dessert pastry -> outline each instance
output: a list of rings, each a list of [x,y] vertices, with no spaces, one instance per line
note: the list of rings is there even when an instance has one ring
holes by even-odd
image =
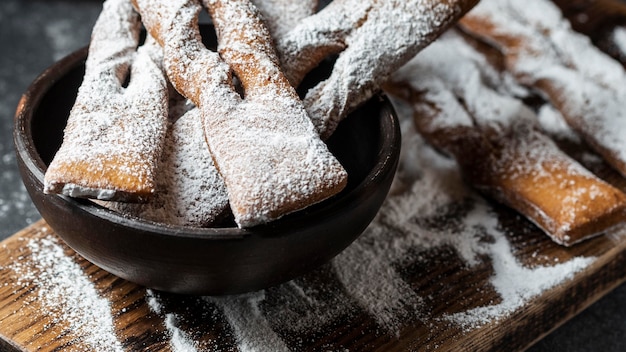
[[[206,49],[201,42],[196,19],[203,6],[197,1],[152,2],[145,0],[137,0],[133,3],[149,33],[147,41],[136,54],[138,60],[151,48],[154,67],[162,62],[170,82],[191,103],[179,104],[177,94],[167,94],[167,83],[163,79],[152,82],[160,87],[141,96],[161,105],[154,107],[143,104],[140,108],[160,116],[160,129],[140,134],[154,139],[151,151],[124,164],[129,171],[100,167],[110,178],[123,177],[116,186],[77,186],[51,180],[49,189],[60,189],[66,194],[124,201],[144,201],[158,188],[164,191],[148,205],[116,205],[132,213],[155,219],[150,213],[158,213],[178,190],[185,189],[188,194],[196,187],[206,187],[182,168],[175,155],[202,146],[175,136],[192,128],[199,114],[213,165],[200,161],[207,174],[219,173],[224,184],[211,183],[212,190],[225,186],[236,223],[243,228],[267,222],[336,194],[345,186],[348,175],[329,152],[318,134],[328,137],[338,122],[355,106],[368,99],[390,72],[436,37],[440,32],[474,4],[475,0],[415,3],[340,0],[332,3],[318,16],[313,14],[318,2],[312,0],[298,4],[283,0],[256,0],[260,11],[248,0],[203,2],[212,15],[219,39],[219,54]],[[340,114],[322,123],[329,129],[316,130],[303,104],[281,70],[272,39],[262,20],[271,28],[275,40],[284,44],[283,62],[296,62],[321,48],[321,56],[315,56],[308,66],[287,66],[284,72],[290,76],[298,76],[297,82],[330,53],[341,53],[329,80],[312,89],[305,104],[324,104]],[[116,112],[114,99],[120,89],[126,97],[132,90],[132,82],[142,76],[133,71],[130,86],[122,87],[128,75],[121,71],[131,63],[137,42],[138,16],[123,1],[109,0],[104,7],[119,6],[116,11],[103,12],[102,18],[109,16],[106,31],[103,24],[93,30],[101,32],[124,33],[127,24],[121,16],[134,16],[132,41],[124,42],[112,34],[109,38],[125,44],[122,64],[116,78],[117,90],[105,90],[110,111],[102,112],[105,116]],[[177,140],[180,146],[167,145],[168,151],[160,161],[161,178],[155,182],[155,170],[165,135],[168,100],[172,103],[170,118],[172,126],[168,143]],[[202,220],[186,206],[172,211],[175,223],[203,223],[218,216],[211,211]],[[107,131],[99,134],[115,140],[122,156],[139,149],[126,142],[115,129],[107,127]],[[382,33],[402,29],[406,34],[400,41],[380,40]],[[357,93],[344,92],[337,77],[346,74]],[[117,154],[107,151],[107,155],[95,155],[89,160],[94,166]],[[93,117],[76,122],[76,131],[92,121]],[[142,193],[122,190],[123,184],[131,189],[146,186]],[[215,209],[224,209],[225,203],[218,196]],[[296,17],[285,15],[293,8],[301,8]],[[96,140],[94,146],[111,145],[108,140]],[[149,171],[147,176],[132,167],[137,166]],[[132,176],[139,177],[145,184],[138,185]],[[356,103],[347,108],[345,102],[353,99]],[[329,52],[326,39],[334,41]],[[93,62],[98,56],[96,52],[89,57]],[[243,94],[234,84],[241,83]],[[196,150],[201,159],[207,154]],[[422,15],[416,27],[413,20]],[[291,46],[298,38],[305,41]],[[98,48],[95,34],[93,48]],[[366,50],[368,55],[361,55],[360,50]],[[189,218],[182,210],[190,210]],[[322,23],[322,28],[310,27]],[[309,21],[302,26],[295,24]]]
[[[224,183],[214,164],[204,137],[200,110],[170,86],[169,97],[169,119],[172,125],[168,130],[156,180],[156,192],[146,203],[104,202],[103,205],[125,214],[157,222],[185,226],[208,227],[218,223],[229,215],[228,197]],[[317,0],[306,4],[280,0],[256,0],[255,4],[259,9],[268,28],[273,29],[272,37],[277,37],[283,32],[290,28],[301,19],[312,14],[317,6]]]
[[[507,86],[497,80],[498,72],[491,67],[486,57],[465,42],[463,37],[451,31],[431,45],[393,75],[392,80],[387,86],[387,90],[410,103],[413,108],[416,127],[428,142],[456,159],[467,181],[481,192],[517,210],[540,227],[558,244],[570,245],[604,232],[622,223],[626,214],[626,195],[614,187],[603,181],[565,154],[538,128],[536,115],[518,99],[505,92],[495,91]]]
[[[94,28],[83,82],[80,87],[66,127],[63,142],[46,172],[44,189],[45,193],[58,193],[70,196],[126,201],[146,201],[155,190],[155,172],[161,152],[167,125],[167,83],[161,67],[161,50],[155,42],[148,38],[145,44],[137,50],[140,27],[139,17],[128,0],[109,0],[105,4]],[[124,85],[130,73],[130,81]]]
[[[330,136],[340,121],[356,107],[368,99],[392,73],[430,43],[474,5],[478,0],[413,0],[409,1],[399,0],[376,1],[372,0],[335,0],[316,14],[302,20],[300,24],[277,41],[277,50],[281,59],[281,65],[293,86],[297,86],[307,73],[329,55],[338,54],[333,70],[329,78],[309,90],[304,99],[305,106],[322,139]]]
[[[346,172],[319,138],[298,97],[280,70],[269,33],[261,21],[254,7],[248,1],[206,1],[205,5],[210,10],[218,36],[220,54],[210,51],[202,45],[197,24],[198,15],[202,8],[201,3],[190,0],[164,1],[160,2],[135,0],[135,4],[147,29],[163,47],[166,71],[174,87],[200,109],[208,145],[216,166],[226,185],[231,208],[237,224],[242,228],[268,222],[336,194],[345,186],[347,179]],[[244,98],[235,90],[230,67],[241,81],[244,92]]]
[[[570,126],[599,154],[621,174],[626,176],[626,120],[626,111],[622,106],[626,94],[623,88],[626,83],[626,74],[623,67],[592,45],[588,38],[573,31],[556,6],[548,0],[535,0],[523,2],[512,0],[484,0],[459,22],[467,33],[491,44],[503,54],[506,67],[520,83],[538,90],[560,111]]]
[[[168,130],[156,180],[156,190],[154,195],[145,203],[109,202],[105,206],[109,207],[122,213],[157,222],[175,225],[203,227],[208,227],[220,222],[229,214],[228,197],[224,183],[213,163],[212,158],[205,141],[200,113],[200,109],[191,109],[178,118]],[[180,101],[181,106],[175,111],[184,111],[185,101]]]

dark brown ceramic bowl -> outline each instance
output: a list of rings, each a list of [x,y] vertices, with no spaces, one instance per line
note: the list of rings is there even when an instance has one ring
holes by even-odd
[[[127,280],[155,289],[186,294],[231,294],[261,289],[287,281],[305,273],[330,260],[359,236],[372,220],[386,197],[396,169],[400,148],[400,135],[398,122],[388,100],[381,96],[376,96],[342,122],[333,137],[328,141],[329,147],[349,173],[349,184],[343,192],[323,202],[269,224],[245,230],[234,227],[216,228],[197,228],[173,226],[130,218],[102,207],[90,201],[43,193],[43,179],[46,168],[60,145],[67,118],[82,79],[87,51],[83,49],[68,56],[52,66],[36,79],[21,99],[15,117],[14,139],[21,176],[34,203],[45,220],[68,245],[88,260],[107,271]]]

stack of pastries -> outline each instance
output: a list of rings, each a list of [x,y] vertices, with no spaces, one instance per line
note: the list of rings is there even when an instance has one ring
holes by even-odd
[[[620,174],[626,176],[626,112],[621,106],[626,96],[626,73],[621,65],[595,47],[587,37],[574,31],[557,6],[548,0],[517,1],[513,0],[484,0],[459,21],[458,25],[396,72],[387,85],[388,91],[409,103],[413,109],[416,128],[428,142],[457,160],[467,182],[486,195],[515,209],[537,225],[558,244],[570,245],[611,230],[625,222],[626,197],[622,191],[599,178],[561,150],[540,123],[540,114],[548,108]],[[530,96],[539,96],[542,104],[528,103]]]
[[[85,77],[68,120],[64,140],[45,176],[45,192],[98,199],[119,212],[163,223],[208,227],[231,215],[240,228],[267,223],[341,192],[349,176],[324,143],[343,118],[381,89],[411,105],[416,128],[428,142],[457,161],[468,183],[484,194],[515,209],[544,230],[557,244],[570,245],[620,226],[626,213],[626,195],[588,170],[562,151],[539,123],[539,108],[526,103],[528,95],[538,96],[615,169],[626,177],[626,118],[619,105],[626,90],[625,68],[595,48],[588,38],[574,31],[557,7],[548,0],[515,1],[508,0],[468,0],[334,0],[320,10],[316,0],[107,0],[93,31]],[[310,71],[331,56],[336,58],[330,77],[316,84],[300,98],[295,90]],[[202,45],[197,16],[207,10],[218,36],[217,52]],[[142,25],[148,34],[145,42],[138,42]]]

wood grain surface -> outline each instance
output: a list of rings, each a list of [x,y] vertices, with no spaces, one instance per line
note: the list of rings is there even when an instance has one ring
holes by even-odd
[[[523,226],[521,231],[509,238],[520,260],[531,266],[535,258],[564,262],[576,256],[592,256],[597,258],[592,264],[569,280],[531,299],[513,313],[476,328],[464,328],[439,318],[445,314],[496,301],[500,298],[487,281],[493,271],[487,263],[467,268],[448,250],[436,250],[429,254],[429,258],[409,258],[415,261],[404,268],[406,280],[429,301],[425,303],[433,316],[425,321],[408,315],[400,324],[396,333],[391,333],[378,325],[374,318],[356,308],[345,314],[339,314],[311,331],[300,331],[300,336],[282,336],[292,350],[408,350],[523,350],[623,282],[626,275],[626,236],[598,237],[568,250],[555,245],[540,234],[531,232],[533,226]],[[204,297],[180,296],[159,292],[148,292],[144,288],[110,275],[81,258],[59,240],[57,244],[72,261],[76,263],[95,288],[100,297],[109,303],[116,337],[126,351],[175,351],[173,332],[167,329],[167,315],[175,316],[181,330],[191,335],[197,351],[238,350],[241,346],[223,314]],[[51,310],[40,293],[44,288],[18,275],[26,271],[31,278],[42,274],[41,260],[33,258],[26,244],[56,238],[56,234],[41,220],[4,241],[0,253],[0,325],[1,347],[3,351],[75,351],[98,350],[103,346],[91,344],[89,334],[101,334],[72,326],[73,316],[84,314],[75,302],[62,300]],[[315,300],[328,300],[323,304],[333,304],[342,289],[335,283],[329,268],[323,268],[298,281],[306,287],[333,287],[330,292],[317,293]],[[157,295],[164,309],[159,314],[149,307],[148,299]],[[516,215],[510,214],[513,222],[524,223]],[[290,290],[276,288],[282,294]],[[27,266],[16,269],[16,263]]]
[[[623,282],[626,275],[626,230],[598,237],[570,248],[557,245],[519,215],[496,204],[486,203],[495,210],[513,260],[524,268],[554,268],[580,258],[594,258],[583,269],[533,296],[526,297],[514,311],[490,317],[482,323],[465,326],[447,318],[476,308],[496,306],[504,299],[491,280],[497,274],[493,257],[485,256],[470,265],[458,255],[458,250],[449,246],[427,246],[426,250],[417,242],[394,259],[387,271],[391,271],[419,297],[419,308],[385,302],[376,317],[376,302],[364,303],[340,275],[342,258],[292,282],[256,293],[230,297],[208,297],[182,296],[149,290],[118,278],[94,266],[69,249],[42,220],[5,240],[0,247],[0,347],[8,351],[179,351],[296,350],[404,351],[452,350],[485,351],[523,350]],[[106,302],[110,319],[93,324],[89,306],[80,303],[84,301]],[[625,190],[626,181],[596,159],[593,171]],[[351,247],[374,248],[389,245],[383,241],[370,247],[362,242],[374,239],[366,235]],[[445,223],[455,222],[454,211],[438,221]],[[374,281],[363,284],[362,290],[380,289]],[[579,145],[570,147],[573,156],[582,156]],[[108,324],[113,330],[112,338],[104,333]],[[525,280],[525,275],[513,276],[512,280]],[[394,317],[386,321],[381,316]],[[396,297],[390,291],[389,299]]]

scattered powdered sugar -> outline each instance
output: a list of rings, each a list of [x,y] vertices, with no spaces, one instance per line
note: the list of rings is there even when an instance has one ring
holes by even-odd
[[[466,329],[473,329],[506,317],[530,302],[534,297],[572,278],[575,273],[589,265],[594,258],[574,258],[566,262],[528,267],[518,261],[494,210],[464,184],[456,164],[428,147],[409,123],[411,116],[401,115],[403,130],[403,154],[393,189],[376,218],[359,239],[333,260],[331,264],[286,284],[249,294],[220,297],[185,297],[205,312],[199,314],[208,322],[222,321],[229,327],[233,342],[242,351],[274,351],[297,350],[308,346],[307,334],[320,334],[330,328],[366,314],[382,329],[378,333],[397,337],[408,324],[417,320],[427,325],[444,321]],[[83,271],[62,248],[55,238],[47,236],[27,242],[33,256],[14,263],[13,268],[24,283],[31,282],[38,288],[38,299],[45,303],[59,324],[66,323],[80,337],[79,341],[99,351],[122,350],[115,336],[109,304],[97,291]],[[486,303],[477,308],[440,315],[433,313],[427,302],[432,299],[406,281],[401,269],[442,248],[451,248],[468,268],[490,262],[494,272],[487,282],[502,298],[496,303]],[[206,333],[204,324],[193,325],[185,307],[173,311],[163,299],[164,295],[176,303],[182,299],[147,289],[145,298],[150,310],[162,319],[170,347],[175,352],[189,352],[220,349],[224,341],[198,341],[193,337]],[[398,101],[398,112],[409,112]],[[327,350],[337,350],[338,346],[329,346]]]
[[[262,313],[259,306],[264,299],[264,291],[259,291],[254,293],[242,295],[217,298],[206,297],[206,299],[216,304],[221,308],[228,322],[234,331],[240,352],[266,351],[281,352],[290,350],[283,341],[272,329],[267,319]]]
[[[462,185],[461,177],[453,164],[447,162],[423,145],[418,136],[405,136],[413,144],[413,148],[419,146],[423,152],[420,160],[403,160],[408,165],[416,163],[423,166],[421,176],[412,186],[411,191],[404,194],[391,196],[379,216],[387,218],[384,222],[402,231],[394,235],[392,248],[399,252],[396,257],[386,261],[392,263],[400,259],[407,251],[397,249],[418,246],[424,251],[446,245],[452,246],[458,255],[470,266],[480,263],[477,257],[487,255],[493,263],[494,275],[489,281],[501,296],[502,302],[498,304],[488,305],[465,312],[459,312],[444,318],[467,327],[469,321],[475,329],[481,324],[503,318],[525,304],[535,296],[569,279],[578,271],[582,270],[592,262],[594,258],[575,258],[567,262],[548,267],[540,266],[533,268],[524,267],[515,257],[505,234],[500,227],[496,216],[485,202],[474,195]],[[460,220],[461,226],[455,229],[445,227],[439,231],[424,226],[418,219],[426,219],[468,197],[472,200],[473,205]],[[376,283],[380,278],[379,272],[373,271],[368,286],[385,285],[401,287],[405,284],[400,281],[395,280]],[[386,303],[376,300],[369,300],[368,305],[374,307]],[[384,256],[365,257],[375,261],[384,260]],[[368,231],[377,228],[378,223],[373,223]],[[485,235],[489,236],[492,241],[483,241]],[[394,251],[386,250],[381,252],[388,255]],[[383,231],[376,233],[377,239]]]
[[[164,323],[170,340],[170,346],[173,352],[194,352],[198,351],[197,344],[182,330],[177,325],[179,317],[173,313],[165,313],[164,315],[162,304],[151,289],[146,289],[146,300],[149,307],[152,312],[159,315],[163,315],[164,319]]]
[[[169,332],[170,331],[172,335],[171,340],[171,346],[174,352],[193,352],[198,350],[196,347],[196,343],[192,340],[181,330],[177,328],[177,316],[171,313],[167,313],[165,317],[165,325]]]
[[[409,284],[401,279],[400,275],[393,267],[394,262],[401,259],[412,243],[398,238],[395,243],[378,247],[371,246],[369,241],[361,240],[350,246],[333,261],[333,267],[336,271],[338,280],[342,283],[343,287],[378,324],[392,335],[398,335],[402,325],[407,319],[424,318],[422,298],[411,288]],[[365,235],[369,237],[384,238],[391,234],[376,226],[369,228]]]
[[[473,329],[488,323],[502,319],[522,307],[531,299],[573,277],[577,272],[581,271],[591,264],[595,259],[578,257],[572,259],[564,263],[560,263],[553,266],[541,266],[533,268],[529,268],[522,266],[512,253],[511,245],[503,234],[497,229],[497,222],[484,222],[485,214],[478,213],[474,218],[477,224],[483,224],[490,235],[494,237],[494,242],[485,245],[486,251],[492,260],[495,275],[489,280],[501,298],[501,302],[493,305],[484,306],[442,317],[459,324],[465,328]]]
[[[110,303],[106,298],[101,297],[93,283],[80,266],[68,255],[55,237],[49,235],[44,237],[31,239],[25,244],[31,253],[28,261],[16,261],[10,267],[18,274],[19,285],[32,285],[37,291],[37,297],[52,319],[51,323],[46,328],[59,324],[76,337],[79,344],[89,348],[89,350],[118,352],[123,350],[122,346],[116,337]]]

